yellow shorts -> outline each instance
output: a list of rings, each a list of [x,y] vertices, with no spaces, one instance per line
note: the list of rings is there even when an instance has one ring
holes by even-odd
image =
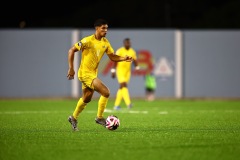
[[[129,82],[131,75],[131,71],[124,71],[126,72],[122,71],[118,71],[116,72],[117,78],[119,83],[125,83],[123,82],[128,83]]]
[[[97,75],[95,74],[81,74],[83,75],[78,75],[78,79],[81,81],[82,85],[82,89],[89,88],[90,88],[94,90],[93,81],[96,77],[97,79]]]

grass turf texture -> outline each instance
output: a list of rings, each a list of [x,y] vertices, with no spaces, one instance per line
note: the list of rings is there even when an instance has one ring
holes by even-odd
[[[72,132],[71,127],[67,119],[69,115],[73,112],[77,100],[0,100],[0,160],[31,160],[35,159],[44,160],[50,160],[55,159],[59,160],[72,159],[97,160],[113,158],[115,160],[131,159],[146,160],[146,159],[153,160],[157,159],[168,160],[176,159],[193,160],[205,159],[214,160],[231,160],[239,159],[240,155],[240,101],[226,101],[174,100],[159,100],[152,102],[147,102],[143,100],[133,100],[134,106],[129,112],[122,104],[122,110],[111,112],[114,101],[110,99],[104,116],[114,114],[118,116],[121,122],[120,127],[114,131],[110,131],[101,126],[96,124],[94,120],[97,110],[97,99],[90,102],[79,118],[79,132]]]

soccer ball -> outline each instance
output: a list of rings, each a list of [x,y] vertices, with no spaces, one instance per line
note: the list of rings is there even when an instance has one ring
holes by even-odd
[[[109,115],[106,120],[106,128],[109,130],[116,130],[120,125],[120,121],[118,117],[114,115]]]

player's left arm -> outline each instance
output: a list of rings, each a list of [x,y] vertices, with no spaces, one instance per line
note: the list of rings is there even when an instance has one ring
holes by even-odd
[[[110,43],[108,41],[106,52],[110,60],[114,61],[115,62],[119,62],[123,61],[132,62],[133,58],[134,57],[129,56],[125,56],[125,57],[117,55],[118,54],[114,54],[114,51]]]
[[[119,62],[123,61],[132,62],[133,60],[133,58],[132,57],[127,55],[128,56],[122,57],[124,56],[119,56],[113,53],[109,53],[111,54],[107,54],[110,60],[111,60],[115,62]]]
[[[139,67],[137,59],[133,59],[133,62],[136,70],[139,70],[140,69],[140,65]]]

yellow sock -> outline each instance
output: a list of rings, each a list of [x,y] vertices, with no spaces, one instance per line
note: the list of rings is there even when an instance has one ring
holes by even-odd
[[[76,119],[78,119],[79,114],[80,114],[85,107],[86,107],[87,103],[84,103],[82,99],[83,98],[80,98],[75,109],[73,113],[73,117]]]
[[[99,118],[103,118],[103,113],[106,107],[108,100],[109,99],[103,96],[101,96],[98,103],[98,108],[97,117]]]
[[[122,90],[119,88],[117,93],[115,102],[115,106],[119,106],[121,102],[122,98]]]
[[[131,104],[129,93],[128,88],[124,87],[122,89],[122,95],[125,102],[127,106]]]

